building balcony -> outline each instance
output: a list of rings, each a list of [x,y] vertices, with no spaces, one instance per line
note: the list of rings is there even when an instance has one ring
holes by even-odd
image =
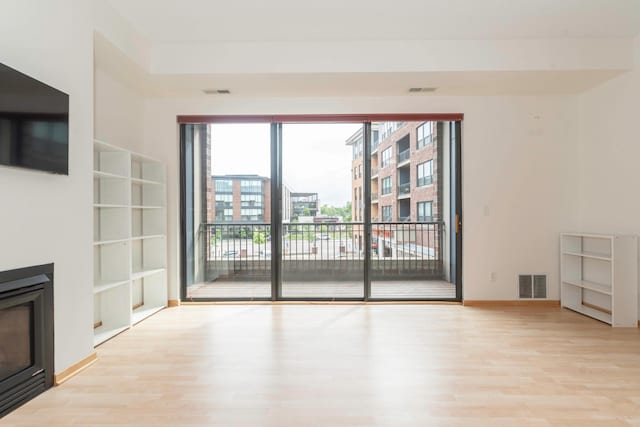
[[[371,195],[371,202],[373,203],[377,203],[378,201],[378,193],[376,192],[372,192]]]
[[[373,141],[371,145],[371,156],[373,156],[377,154],[379,145],[379,141]]]
[[[398,197],[408,195],[410,195],[410,184],[408,181],[407,183],[403,183],[398,185],[397,189],[398,195]]]
[[[377,168],[373,168],[372,166],[371,171],[371,179],[375,179],[378,177],[379,169]]]
[[[399,167],[403,166],[409,162],[410,160],[410,149],[404,149],[406,150],[400,152],[397,156],[397,167]]]

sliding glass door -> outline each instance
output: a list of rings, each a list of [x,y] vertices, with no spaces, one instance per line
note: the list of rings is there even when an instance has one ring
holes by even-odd
[[[460,122],[439,120],[339,122],[273,122],[265,123],[187,123],[181,125],[181,196],[182,300],[341,300],[353,301],[396,300],[461,300]]]
[[[282,199],[281,232],[282,246],[280,295],[282,299],[349,299],[362,300],[364,296],[364,253],[362,240],[364,232],[363,205],[363,167],[361,159],[357,162],[352,155],[353,144],[362,144],[363,124],[342,123],[338,124],[311,124],[284,124],[282,135]]]
[[[188,260],[186,280],[186,299],[265,299],[271,297],[271,214],[270,131],[268,124],[216,124],[188,127],[185,136],[193,135],[193,143],[185,145],[185,171],[189,176],[184,180],[187,185],[185,202],[187,206],[185,218],[187,229]]]
[[[456,299],[456,285],[451,281],[449,269],[448,234],[451,229],[449,210],[450,167],[447,160],[450,156],[448,123],[432,121],[404,122],[390,121],[373,123],[375,136],[370,156],[372,169],[371,218],[370,234],[371,299]]]

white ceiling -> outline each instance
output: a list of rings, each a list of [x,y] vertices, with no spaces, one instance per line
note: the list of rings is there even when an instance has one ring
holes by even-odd
[[[105,0],[113,7],[152,43],[177,42],[256,41],[416,40],[471,39],[511,39],[532,38],[631,37],[640,33],[640,0],[355,0],[323,0],[317,1],[293,0]]]
[[[203,89],[231,89],[231,96],[311,97],[334,96],[338,97],[365,96],[404,96],[497,95],[553,95],[577,93],[620,74],[612,71],[546,71],[542,72],[436,72],[414,73],[379,73],[251,74],[185,75],[172,75],[152,76],[149,87],[151,93],[157,96],[204,96],[223,97],[228,95],[203,95]],[[437,87],[435,92],[411,94],[407,92],[409,87]]]

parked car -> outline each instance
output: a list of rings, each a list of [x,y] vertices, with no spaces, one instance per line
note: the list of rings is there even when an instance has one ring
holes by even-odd
[[[234,258],[238,257],[238,252],[236,251],[225,251],[222,256],[224,258]]]
[[[328,240],[330,239],[330,235],[327,233],[318,233],[320,234],[316,234],[316,239],[321,240]]]

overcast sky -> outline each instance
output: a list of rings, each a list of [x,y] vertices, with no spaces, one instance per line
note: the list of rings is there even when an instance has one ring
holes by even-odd
[[[321,205],[344,206],[351,198],[351,147],[345,145],[345,141],[360,128],[362,124],[284,124],[283,129],[283,173],[284,183],[294,192],[318,192]],[[256,174],[270,178],[270,124],[217,124],[212,126],[212,175],[236,174]]]

